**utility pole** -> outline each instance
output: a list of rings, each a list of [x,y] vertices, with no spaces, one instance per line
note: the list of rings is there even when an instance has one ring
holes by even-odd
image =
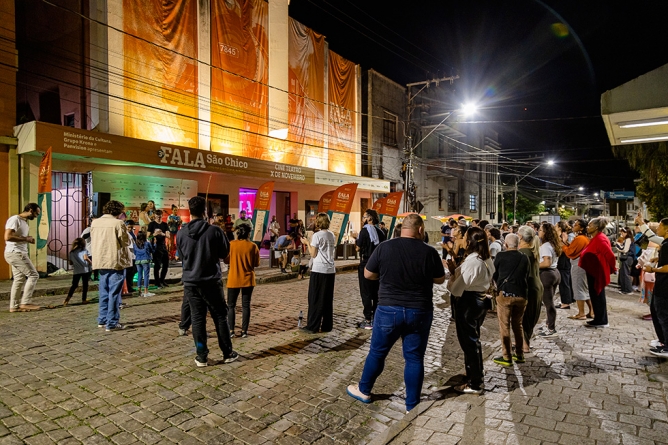
[[[455,80],[459,79],[459,75],[433,79],[425,81],[411,83],[407,84],[407,122],[405,134],[406,140],[406,152],[408,158],[406,171],[404,188],[406,195],[404,202],[404,207],[406,211],[416,212],[417,203],[417,193],[414,178],[413,162],[415,157],[414,148],[412,144],[411,130],[410,128],[412,111],[415,107],[412,105],[413,99],[419,95],[424,89],[429,87],[432,83],[439,87],[440,82],[450,82],[451,85]],[[411,93],[412,87],[422,86],[414,95]]]
[[[513,215],[513,225],[517,224],[517,219],[516,212],[517,202],[518,184],[518,180],[516,176],[515,178],[514,191],[514,196]]]

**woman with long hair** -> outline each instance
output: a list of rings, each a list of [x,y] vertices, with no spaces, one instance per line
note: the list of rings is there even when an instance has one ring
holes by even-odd
[[[66,306],[69,302],[79,284],[79,281],[82,281],[82,304],[86,304],[87,302],[88,281],[89,282],[92,270],[92,262],[86,249],[86,241],[82,238],[76,238],[73,242],[71,250],[69,254],[69,259],[73,266],[73,272],[72,283],[67,296],[63,302],[63,306]]]
[[[450,260],[447,263],[452,278],[448,281],[448,289],[455,298],[456,331],[459,342],[464,354],[467,382],[454,388],[458,393],[479,394],[484,390],[483,378],[484,374],[480,330],[491,302],[487,298],[485,294],[490,286],[494,272],[494,265],[490,256],[486,233],[481,228],[473,227],[466,231],[466,256],[460,267],[455,267],[454,261]]]
[[[635,246],[632,232],[625,228],[621,228],[621,240],[615,243],[615,246],[618,251],[618,257],[620,266],[618,280],[621,293],[627,295],[633,292],[631,276],[630,274],[632,265],[635,259]]]
[[[588,245],[589,240],[586,234],[586,230],[587,224],[583,219],[579,219],[574,222],[573,231],[576,235],[571,242],[562,240],[563,253],[570,259],[571,267],[571,276],[573,296],[578,308],[578,314],[569,317],[567,318],[578,320],[585,320],[588,318],[593,318],[594,313],[588,291],[586,273],[578,264],[582,250]],[[584,313],[585,302],[589,309],[588,315]]]
[[[140,206],[140,211],[138,216],[138,220],[140,228],[140,232],[146,233],[149,223],[150,225],[151,219],[147,211],[148,207],[148,203],[142,203]]]
[[[308,296],[308,312],[307,326],[301,329],[307,333],[330,332],[333,328],[333,306],[335,275],[336,271],[334,261],[336,254],[336,240],[334,234],[329,230],[330,222],[329,216],[325,213],[319,213],[314,223],[319,232],[314,233],[310,242],[305,237],[301,241],[308,246],[310,255],[313,261],[309,283]]]
[[[561,302],[556,308],[561,309],[570,309],[570,306],[573,301],[573,294],[571,272],[571,264],[569,259],[563,250],[558,259],[557,269],[560,275],[559,294]],[[574,239],[574,235],[568,222],[564,220],[560,220],[555,227],[559,241],[562,246],[564,242],[570,243],[570,241]]]
[[[451,230],[451,241],[443,245],[443,248],[454,262],[455,267],[459,267],[462,263],[464,259],[466,248],[466,234],[469,227],[461,224],[455,224]],[[455,313],[456,309],[455,298],[451,293],[450,298],[451,318],[455,319]]]
[[[556,336],[556,311],[554,303],[554,296],[560,282],[560,275],[557,269],[558,259],[561,253],[561,244],[556,231],[553,225],[544,221],[540,226],[538,234],[541,241],[539,269],[540,269],[540,278],[544,288],[543,293],[542,302],[546,309],[547,318],[545,327],[537,335],[544,338]]]
[[[256,282],[254,269],[260,265],[260,256],[258,246],[249,239],[252,231],[250,224],[240,224],[236,230],[236,240],[230,240],[230,252],[224,262],[230,266],[227,279],[228,299],[228,312],[227,317],[231,337],[235,336],[234,330],[235,326],[235,310],[239,294],[242,296],[242,316],[241,337],[245,339],[248,335],[248,330],[251,311],[251,298]]]
[[[527,280],[528,289],[527,294],[527,306],[524,313],[522,321],[522,325],[524,336],[524,342],[523,351],[525,354],[530,352],[530,341],[533,335],[534,329],[538,322],[540,316],[542,297],[544,288],[539,276],[540,248],[540,243],[539,238],[532,227],[526,225],[518,228],[518,236],[520,236],[519,247],[519,251],[528,257],[530,262]]]

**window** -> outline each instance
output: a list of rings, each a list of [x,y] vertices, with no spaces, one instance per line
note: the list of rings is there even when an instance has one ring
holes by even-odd
[[[476,195],[470,195],[469,198],[470,205],[469,207],[471,211],[477,211],[477,204]]]
[[[448,195],[448,210],[451,211],[456,211],[457,209],[457,196],[455,192],[449,192]]]
[[[439,189],[438,192],[438,209],[440,210],[444,210],[443,207],[444,191],[443,189]]]
[[[75,127],[75,117],[74,113],[68,113],[63,116],[63,125],[69,127]]]
[[[384,111],[383,126],[383,144],[394,147],[397,146],[397,125],[398,117],[395,115]]]

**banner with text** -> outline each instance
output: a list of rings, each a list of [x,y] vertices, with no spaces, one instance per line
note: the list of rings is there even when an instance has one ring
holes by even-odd
[[[358,148],[357,139],[357,68],[356,64],[342,57],[333,51],[329,51],[328,66],[328,114],[329,124],[328,133],[329,137],[328,146],[328,170],[356,175],[357,155]]]
[[[260,159],[267,145],[268,93],[268,5],[267,1],[240,0],[235,2],[219,1],[211,1],[211,123],[211,146],[213,151]]]
[[[325,37],[289,17],[288,64],[289,87],[288,120],[288,140],[293,143],[287,146],[282,161],[291,164],[323,169],[327,169],[327,155],[324,146],[326,128],[324,124],[325,78]]]
[[[333,190],[329,191],[322,195],[319,201],[318,206],[318,213],[322,212],[326,213],[328,211],[332,201],[332,197],[335,191]]]
[[[332,196],[332,200],[328,210],[328,214],[331,220],[329,230],[333,232],[337,241],[337,245],[340,243],[346,230],[350,212],[351,210],[358,184],[354,183],[341,186],[334,191]]]
[[[255,199],[253,217],[252,221],[253,227],[253,233],[252,242],[261,243],[267,228],[270,209],[274,186],[274,180],[261,185],[258,189]]]
[[[402,197],[404,192],[400,191],[401,192],[392,192],[386,197],[380,199],[374,203],[374,208],[379,214],[379,220],[385,223],[385,225],[388,230],[388,239],[392,237],[396,223],[396,219],[399,209]]]
[[[41,208],[41,212],[38,217],[37,224],[37,234],[36,249],[43,249],[47,244],[51,220],[52,184],[52,147],[49,147],[41,161],[38,176],[38,204]]]

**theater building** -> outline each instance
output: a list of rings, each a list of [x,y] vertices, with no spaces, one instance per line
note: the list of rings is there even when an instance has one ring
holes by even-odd
[[[38,172],[42,154],[52,148],[52,222],[47,245],[43,252],[33,252],[40,270],[46,270],[46,260],[67,269],[66,255],[73,239],[81,233],[89,218],[108,199],[120,200],[134,213],[142,202],[153,200],[158,208],[169,209],[174,203],[185,216],[187,198],[199,194],[209,198],[209,212],[237,215],[240,210],[252,211],[255,191],[266,181],[275,181],[271,212],[284,230],[294,212],[304,221],[317,210],[318,200],[324,193],[346,183],[359,183],[350,219],[355,229],[365,208],[390,189],[389,181],[362,177],[361,140],[361,67],[329,50],[325,37],[288,17],[288,0],[222,1],[195,0],[130,2],[121,0],[81,3],[72,9],[67,1],[56,4],[28,0],[16,3],[18,64],[16,93],[17,125],[14,129],[15,145],[10,147],[7,157],[9,213],[16,213],[25,203],[36,200]]]

